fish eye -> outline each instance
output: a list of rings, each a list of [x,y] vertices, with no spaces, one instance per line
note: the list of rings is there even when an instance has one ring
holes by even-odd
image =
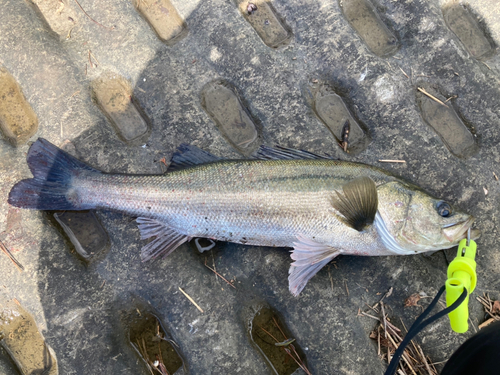
[[[442,201],[437,204],[437,211],[440,216],[445,217],[449,217],[451,213],[451,208],[449,204],[445,202]]]

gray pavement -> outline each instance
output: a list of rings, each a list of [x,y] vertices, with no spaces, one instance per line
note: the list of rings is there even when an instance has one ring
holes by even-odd
[[[378,356],[376,343],[368,337],[377,321],[357,315],[393,287],[393,293],[386,300],[394,324],[409,326],[422,310],[417,307],[403,308],[403,299],[418,291],[433,297],[445,280],[447,261],[453,258],[456,248],[426,256],[365,258],[341,256],[311,280],[298,299],[289,294],[287,278],[290,259],[287,250],[218,243],[212,251],[201,254],[191,245],[184,245],[166,259],[142,264],[138,254],[144,243],[132,218],[101,210],[81,221],[80,238],[90,256],[82,257],[51,213],[15,209],[7,204],[8,192],[19,179],[31,177],[25,158],[30,143],[42,136],[89,164],[106,172],[152,174],[165,173],[164,163],[180,143],[194,144],[221,157],[237,158],[250,153],[261,144],[292,147],[385,168],[474,215],[484,235],[478,241],[478,284],[475,294],[500,298],[500,236],[498,232],[500,184],[493,175],[500,175],[500,57],[495,48],[500,41],[500,11],[495,0],[479,0],[467,9],[452,2],[432,0],[366,2],[355,0],[254,1],[257,9],[248,14],[246,1],[157,0],[119,1],[94,0],[0,1],[0,65],[17,83],[39,122],[16,128],[12,113],[26,113],[22,95],[14,95],[14,105],[0,104],[4,135],[0,144],[0,239],[25,268],[21,273],[4,253],[0,253],[0,342],[6,345],[7,318],[24,307],[51,350],[44,358],[55,358],[59,374],[150,374],[129,341],[134,322],[149,313],[156,314],[186,366],[177,371],[192,374],[274,374],[252,338],[249,323],[264,307],[274,310],[295,340],[312,374],[382,374],[385,366]],[[445,318],[433,324],[419,336],[419,343],[434,362],[443,362],[485,320],[481,304],[470,298],[471,328],[464,336],[452,332]],[[347,110],[357,125],[357,146],[348,154],[338,146],[340,114]],[[32,373],[36,366],[18,372],[3,348],[0,352],[0,374]],[[205,262],[235,285],[233,289],[206,267]],[[444,101],[447,106],[436,104],[417,87]],[[201,307],[202,313],[178,290],[182,288]],[[13,142],[7,130],[20,131],[19,142]],[[379,163],[380,159],[400,159],[407,163]],[[114,109],[121,105],[128,116],[122,116]],[[231,120],[246,115],[243,125]],[[465,38],[459,30],[472,30]],[[22,330],[12,333],[23,339]]]

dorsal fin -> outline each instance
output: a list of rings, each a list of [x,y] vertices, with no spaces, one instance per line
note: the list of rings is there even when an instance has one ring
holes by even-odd
[[[263,145],[261,145],[254,158],[265,160],[280,160],[303,159],[334,159],[328,155],[322,156],[306,151],[282,147],[280,146],[270,147]]]
[[[193,145],[181,144],[173,154],[167,172],[188,168],[196,165],[201,164],[219,161],[224,159],[216,156]],[[337,160],[328,155],[322,156],[307,151],[288,148],[279,146],[271,147],[262,145],[254,156],[255,159],[266,160],[286,160],[309,159],[322,159]]]
[[[342,187],[343,192],[336,191],[336,196],[331,197],[332,206],[344,217],[340,219],[347,225],[361,232],[367,226],[373,223],[377,212],[378,202],[378,197],[375,183],[370,177],[361,177],[351,181]]]
[[[218,161],[223,159],[216,156],[193,145],[181,144],[173,154],[171,159],[171,163],[168,168],[167,172],[188,168],[196,165]]]

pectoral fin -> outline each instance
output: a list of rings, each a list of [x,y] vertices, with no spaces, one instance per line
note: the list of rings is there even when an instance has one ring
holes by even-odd
[[[299,235],[298,237],[297,235],[298,241],[294,243],[294,249],[291,253],[291,257],[294,261],[291,265],[289,271],[289,290],[295,297],[301,292],[307,283],[317,272],[338,255],[341,253],[336,249]]]
[[[340,219],[347,225],[361,232],[367,226],[373,224],[378,206],[378,198],[376,186],[373,180],[368,177],[362,177],[351,181],[342,187],[343,192],[336,191],[336,196],[332,196],[331,205],[344,217]]]
[[[141,234],[141,240],[148,239],[152,237],[157,237],[141,249],[141,259],[143,262],[154,258],[167,256],[174,251],[178,247],[191,239],[187,236],[180,234],[166,224],[162,222],[149,218],[139,217],[136,221]]]

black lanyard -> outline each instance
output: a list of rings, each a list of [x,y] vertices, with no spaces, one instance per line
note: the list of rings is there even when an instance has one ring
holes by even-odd
[[[428,325],[457,308],[464,301],[467,296],[467,290],[465,287],[459,298],[451,305],[443,310],[432,316],[426,320],[424,320],[437,303],[439,299],[445,290],[445,286],[442,286],[436,296],[431,303],[417,319],[411,327],[403,340],[397,349],[384,375],[394,375],[404,350],[410,341],[424,328]]]

